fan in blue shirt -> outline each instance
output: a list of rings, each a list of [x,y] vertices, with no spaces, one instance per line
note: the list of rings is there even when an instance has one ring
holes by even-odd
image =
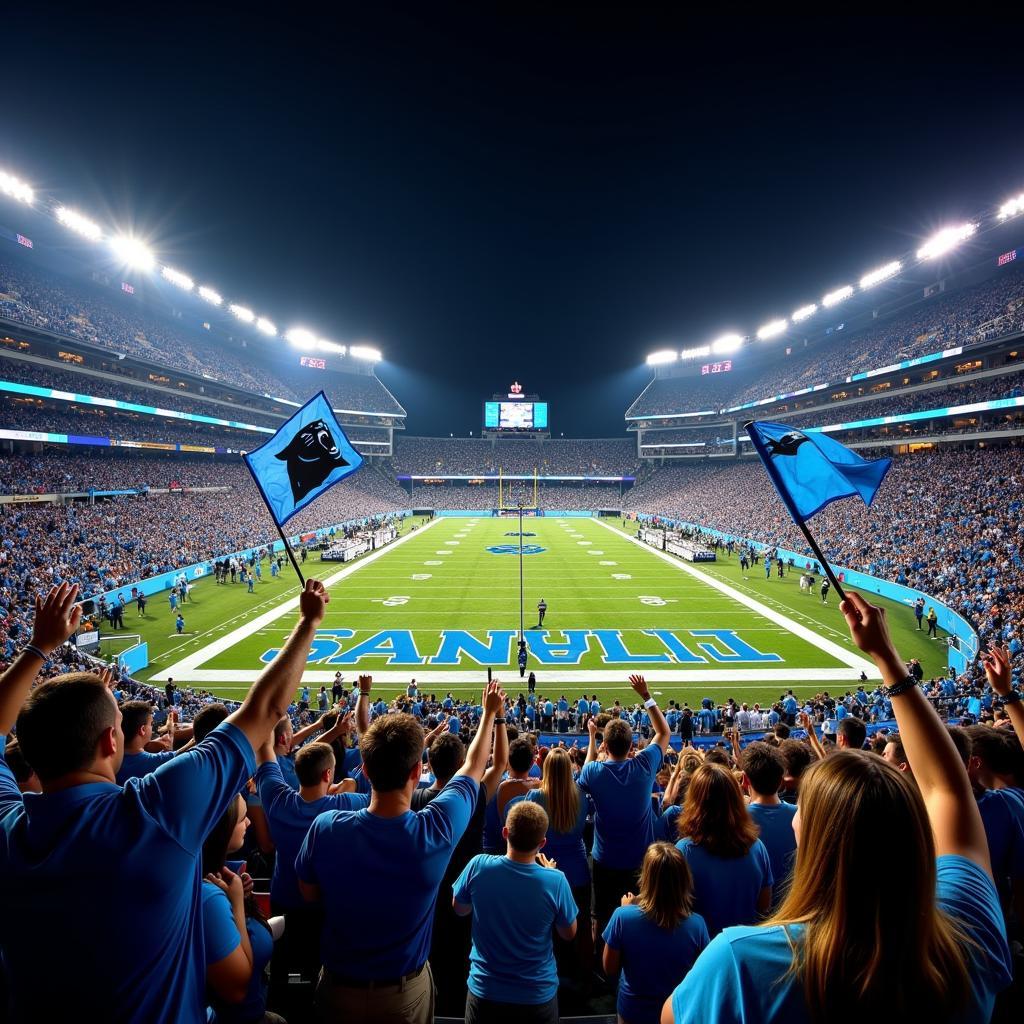
[[[485,1022],[513,1004],[522,1008],[516,1019],[525,1021],[550,1019],[549,1006],[557,997],[558,977],[552,942],[552,928],[567,942],[575,938],[577,910],[567,879],[540,851],[545,844],[548,817],[540,805],[521,801],[510,810],[503,833],[508,845],[506,856],[480,854],[473,858],[453,885],[453,905],[458,915],[472,914],[473,945],[470,960],[466,1020]],[[529,1008],[538,1008],[535,1016]]]
[[[603,967],[608,978],[619,976],[617,1008],[619,1018],[632,1024],[659,1024],[662,1007],[666,999],[687,973],[710,940],[705,922],[699,914],[693,913],[693,881],[686,860],[672,844],[660,842],[652,845],[645,855],[638,895],[627,894],[613,914],[602,936],[604,940]]]
[[[757,740],[744,748],[739,760],[744,774],[744,786],[749,795],[748,812],[759,830],[759,838],[767,849],[773,880],[772,905],[777,905],[781,898],[794,861],[797,847],[793,823],[797,806],[782,802],[778,795],[785,773],[785,761],[778,748]]]
[[[332,811],[316,817],[296,857],[295,870],[305,899],[321,902],[325,914],[320,953],[325,971],[317,1001],[341,1011],[345,997],[372,1001],[374,993],[385,993],[389,984],[411,984],[410,1001],[418,1006],[413,1016],[425,1015],[433,998],[427,962],[438,888],[452,853],[472,817],[491,747],[494,718],[505,701],[498,682],[488,684],[482,721],[461,769],[426,808],[414,813],[409,806],[421,774],[424,733],[419,723],[408,715],[389,715],[375,721],[361,738],[363,769],[373,786],[369,808],[359,811]],[[359,920],[359,942],[352,943],[351,923]]]
[[[20,747],[39,777],[44,792],[22,796],[6,764],[0,761],[0,900],[6,911],[0,920],[0,939],[16,1020],[60,1020],[68,1015],[68,992],[74,992],[74,1012],[81,1020],[192,1022],[205,1018],[205,965],[201,918],[200,844],[256,768],[252,749],[264,741],[297,685],[328,598],[321,583],[310,580],[300,597],[300,622],[274,662],[265,668],[239,708],[197,745],[141,779],[131,779],[121,788],[115,781],[123,750],[119,710],[108,688],[109,679],[82,673],[59,677],[30,690],[43,660],[77,630],[81,616],[76,587],[61,585],[38,602],[32,640],[0,678],[0,736],[8,735],[16,717]],[[76,954],[61,964],[61,985],[54,985],[51,960],[39,954],[59,935]],[[130,936],[130,956],[112,956],[109,943],[97,940],[97,920],[113,935]],[[131,893],[131,899],[111,899],[118,893]]]
[[[124,754],[115,781],[122,785],[130,778],[143,778],[176,755],[170,748],[172,732],[178,714],[173,711],[169,713],[169,731],[162,741],[154,741],[152,733],[153,719],[153,706],[146,701],[129,701],[121,706],[122,718],[121,726],[124,739]],[[164,749],[158,752],[144,749],[150,745],[163,745]]]
[[[882,759],[851,750],[836,750],[802,774],[796,827],[798,847],[793,884],[774,918],[766,926],[726,928],[708,947],[663,1009],[663,1020],[713,1022],[759,1021],[769,1024],[862,1020],[893,1013],[894,996],[919,1019],[979,1023],[991,1019],[996,994],[1011,981],[1011,962],[980,814],[953,738],[918,686],[903,687],[906,666],[890,640],[884,611],[849,591],[840,606],[855,644],[873,659],[891,696],[900,738],[913,778]],[[901,865],[894,885],[865,887],[856,883],[865,869],[895,855]],[[1001,685],[1011,677],[1007,650],[994,647],[981,656],[987,676]]]

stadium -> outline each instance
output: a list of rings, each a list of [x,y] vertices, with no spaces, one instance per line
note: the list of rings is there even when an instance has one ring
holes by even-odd
[[[109,802],[82,821],[84,843],[175,843],[160,869],[195,878],[196,896],[139,908],[175,920],[151,962],[140,956],[118,983],[132,998],[104,1020],[355,1020],[843,1020],[890,1005],[944,1019],[1013,1019],[1022,984],[1024,813],[1019,677],[1024,585],[1020,518],[1024,475],[1024,198],[1018,177],[958,220],[934,210],[933,229],[869,266],[812,252],[760,320],[633,351],[630,401],[605,414],[606,436],[567,436],[558,425],[575,387],[534,383],[533,362],[477,380],[478,419],[470,432],[453,412],[448,433],[418,424],[412,376],[383,341],[324,332],[253,301],[236,274],[234,290],[66,191],[40,186],[14,161],[0,167],[0,693],[4,717],[3,890],[14,924],[0,932],[7,1006],[0,1021],[53,1019],[23,918],[33,911],[54,935],[56,907],[109,877],[80,852],[57,862],[65,811],[41,810],[68,786],[108,785]],[[744,935],[816,921],[800,885],[848,829],[821,810],[818,780],[838,772],[830,799],[850,808],[852,863],[888,852],[925,878],[929,916],[957,869],[984,891],[962,922],[976,958],[963,970],[943,927],[898,930],[893,914],[917,905],[902,896],[860,928],[876,929],[891,964],[868,979],[836,966],[820,993],[795,984],[772,1006],[765,966],[731,959]],[[801,527],[758,451],[756,423],[774,424],[809,451],[821,437],[870,462],[892,460],[866,501],[829,497]],[[283,521],[256,455],[285,448],[318,393],[342,470],[286,496]],[[100,721],[80,680],[97,672],[119,708],[109,753],[96,726],[84,761],[43,753],[45,737],[78,751],[74,722]],[[851,757],[886,781],[889,804],[863,809]],[[136,870],[126,854],[120,903],[134,890],[178,886],[177,876]],[[365,821],[434,815],[405,845]],[[406,893],[410,909],[362,910],[361,880],[373,891]],[[511,910],[539,926],[540,941],[486,923]],[[99,980],[82,1005],[83,1020],[95,1020],[112,986]],[[135,802],[131,825],[117,819],[114,793]],[[749,980],[715,988],[734,963]],[[495,964],[510,957],[520,966],[513,985]],[[506,847],[517,876],[494,875]],[[907,975],[912,996],[895,999],[893,982]],[[802,839],[792,818],[801,776]],[[821,264],[836,286],[816,294]],[[68,924],[76,950],[88,932]]]

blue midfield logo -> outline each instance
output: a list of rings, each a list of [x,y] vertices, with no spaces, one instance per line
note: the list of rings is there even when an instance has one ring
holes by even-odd
[[[491,553],[499,555],[508,554],[517,555],[520,549],[518,544],[504,544],[488,547],[486,550]],[[523,555],[532,555],[544,552],[544,548],[535,544],[524,544],[522,549]]]

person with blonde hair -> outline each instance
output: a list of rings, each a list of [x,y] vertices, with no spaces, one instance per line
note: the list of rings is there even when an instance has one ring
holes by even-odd
[[[851,591],[841,605],[853,642],[877,664],[893,707],[912,777],[870,753],[839,749],[807,770],[801,783],[799,808],[793,822],[798,844],[792,885],[775,915],[761,926],[728,928],[713,940],[662,1010],[662,1024],[738,1021],[832,1024],[908,1015],[931,1023],[989,1021],[997,993],[1011,982],[1011,961],[982,822],[964,766],[952,738],[891,643],[884,611]],[[887,885],[858,885],[861,872],[879,867],[886,871]],[[985,660],[987,673],[998,669]]]
[[[661,1009],[667,997],[686,974],[710,940],[704,919],[693,911],[693,877],[685,857],[672,843],[656,842],[648,848],[642,865],[638,895],[628,893],[613,914],[604,933],[603,968],[609,979],[619,975],[617,1010],[619,1024],[658,1024]]]
[[[729,768],[706,760],[691,776],[677,828],[680,839],[677,846],[689,863],[694,876],[696,908],[706,921],[710,934],[714,936],[727,926],[754,923],[769,910],[774,879],[767,849],[758,836],[760,831],[749,814],[737,781]]]
[[[546,835],[546,855],[555,861],[569,883],[578,911],[576,942],[580,965],[589,973],[593,942],[590,920],[591,908],[591,878],[584,837],[588,816],[588,802],[574,777],[572,762],[566,748],[552,747],[543,763],[540,787],[526,794],[526,801],[540,805],[547,813],[549,825]]]

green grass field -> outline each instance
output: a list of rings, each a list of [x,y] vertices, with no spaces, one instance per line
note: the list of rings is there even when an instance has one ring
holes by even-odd
[[[736,558],[698,567],[637,544],[634,524],[617,520],[526,518],[524,544],[537,551],[524,557],[525,631],[540,692],[598,693],[604,702],[629,696],[628,674],[640,671],[659,695],[693,701],[705,696],[767,702],[791,685],[797,694],[852,689],[862,666],[874,672],[849,642],[834,594],[828,606],[799,590],[797,574],[766,580],[762,565],[742,577]],[[483,517],[406,523],[399,542],[347,565],[321,562],[315,553],[305,565],[306,574],[328,581],[332,600],[311,654],[305,681],[312,689],[331,682],[339,669],[350,682],[361,672],[370,672],[380,693],[397,695],[414,676],[428,692],[468,693],[481,687],[489,664],[513,693],[521,686],[514,660],[520,619],[517,520]],[[149,642],[150,664],[143,677],[204,687],[224,696],[241,696],[293,625],[297,581],[290,568],[274,582],[267,571],[253,595],[243,586],[198,582],[183,610],[186,634],[178,636],[165,594],[153,596],[143,619],[130,606],[125,625]],[[946,646],[917,632],[910,609],[890,604],[894,636],[904,658],[919,657],[928,675],[944,671]],[[542,631],[537,629],[536,604],[543,597],[549,607]]]

